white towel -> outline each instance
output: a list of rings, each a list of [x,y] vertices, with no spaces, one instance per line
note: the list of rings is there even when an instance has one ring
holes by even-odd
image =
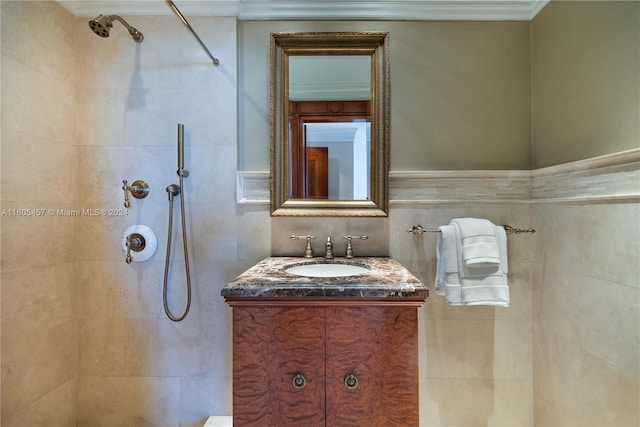
[[[459,218],[451,220],[451,224],[457,225],[459,231],[462,248],[461,256],[466,267],[498,266],[500,263],[500,254],[496,234],[496,227],[490,220],[474,218]]]
[[[507,279],[508,268],[507,245],[506,233],[503,227],[494,226],[494,231],[497,237],[497,242],[500,263],[496,265],[486,265],[486,264],[466,266],[462,256],[463,248],[461,234],[457,223],[451,221],[456,234],[460,290],[460,300],[462,305],[486,305],[504,307],[508,307],[510,302],[509,298],[508,277]]]
[[[459,277],[459,272],[457,250],[457,241],[455,231],[452,225],[438,227],[440,232],[438,234],[436,248],[436,259],[437,263],[436,270],[436,293],[440,295],[444,295],[448,303],[452,305],[461,305],[461,289]]]

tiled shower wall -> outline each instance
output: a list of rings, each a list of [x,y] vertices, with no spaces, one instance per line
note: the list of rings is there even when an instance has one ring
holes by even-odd
[[[201,425],[208,415],[230,413],[230,371],[229,312],[219,295],[220,287],[257,258],[268,254],[269,243],[255,244],[242,237],[252,235],[251,212],[241,216],[235,210],[234,176],[236,167],[236,75],[235,18],[195,18],[191,21],[222,62],[214,68],[191,34],[175,16],[125,18],[145,34],[144,42],[136,45],[122,26],[115,25],[108,40],[97,37],[88,29],[86,19],[76,19],[54,2],[2,2],[2,155],[3,209],[44,209],[43,216],[3,216],[2,305],[2,426],[51,425],[70,426],[157,425],[182,426]],[[176,325],[165,317],[161,304],[168,210],[166,186],[176,182],[177,122],[186,124],[186,168],[192,172],[185,182],[194,302],[187,320]],[[120,237],[128,225],[148,224],[158,236],[158,252],[149,262],[126,265]],[[177,314],[184,306],[184,276],[180,219],[176,202],[173,254],[169,278],[171,307]],[[123,212],[122,180],[144,179],[152,188],[145,200],[133,199],[131,209]],[[83,212],[105,209],[107,213],[90,216]]]
[[[210,415],[230,413],[230,328],[228,311],[219,295],[222,285],[243,270],[242,251],[265,253],[239,239],[244,223],[236,213],[233,175],[236,167],[237,87],[235,18],[193,18],[189,21],[221,61],[215,68],[189,32],[174,14],[160,17],[128,17],[128,21],[144,33],[144,41],[137,45],[122,28],[114,27],[108,40],[97,37],[88,29],[85,18],[75,22],[78,118],[77,137],[80,153],[78,203],[88,209],[122,208],[121,180],[145,179],[152,191],[144,200],[133,199],[127,216],[79,217],[76,262],[78,337],[79,344],[77,426],[151,425],[198,426]],[[181,195],[186,201],[193,297],[189,315],[181,324],[170,321],[163,311],[162,290],[169,207],[166,186],[177,181],[177,123],[185,124],[185,168],[190,171]],[[144,224],[156,231],[159,251],[150,261],[126,265],[121,247],[121,233],[131,224]],[[178,197],[174,203],[174,235],[169,277],[169,306],[176,315],[185,307],[185,276]]]
[[[77,192],[79,153],[75,132],[76,128],[75,64],[76,44],[73,35],[75,20],[65,11],[53,3],[9,2],[2,1],[2,210],[2,425],[8,427],[38,425],[70,426],[74,424],[77,369],[77,319],[75,313],[76,294],[74,285],[76,249],[74,245],[77,226],[75,219],[56,214],[58,210],[73,210],[78,207]]]

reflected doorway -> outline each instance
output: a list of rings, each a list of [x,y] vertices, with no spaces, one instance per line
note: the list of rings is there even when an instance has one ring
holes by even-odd
[[[307,101],[295,102],[291,101],[290,106],[290,151],[292,155],[290,159],[291,180],[289,187],[290,197],[304,199],[357,200],[368,200],[370,192],[371,132],[369,101]]]

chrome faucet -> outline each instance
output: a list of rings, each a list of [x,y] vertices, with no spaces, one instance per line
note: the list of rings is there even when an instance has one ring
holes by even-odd
[[[313,258],[313,253],[312,249],[311,242],[312,239],[316,239],[316,236],[309,235],[303,236],[292,235],[291,234],[290,239],[295,240],[302,239],[306,239],[305,258]]]
[[[354,257],[352,243],[352,239],[356,239],[367,240],[368,236],[365,235],[361,236],[356,236],[349,235],[345,236],[342,236],[342,239],[346,239],[347,240],[347,244],[346,253],[345,257],[349,259]]]
[[[328,235],[325,245],[325,253],[324,258],[327,259],[332,259],[334,258],[333,253],[333,245],[331,241],[331,237],[329,236]]]

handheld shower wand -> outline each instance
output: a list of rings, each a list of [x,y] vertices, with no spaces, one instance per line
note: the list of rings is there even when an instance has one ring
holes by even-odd
[[[184,169],[184,124],[178,124],[178,166],[177,175],[180,177],[189,177],[189,171]]]
[[[167,248],[165,264],[163,291],[163,304],[166,315],[173,321],[177,322],[183,320],[187,315],[190,309],[191,301],[191,284],[188,251],[188,245],[186,223],[185,199],[183,190],[183,179],[189,176],[189,172],[184,169],[184,124],[178,124],[178,165],[177,174],[179,178],[179,185],[171,184],[166,188],[169,200],[169,212],[168,231]],[[187,289],[187,300],[185,310],[181,316],[175,316],[171,311],[168,305],[168,278],[171,250],[173,215],[173,202],[174,198],[180,196],[181,219],[182,225],[183,247]]]

